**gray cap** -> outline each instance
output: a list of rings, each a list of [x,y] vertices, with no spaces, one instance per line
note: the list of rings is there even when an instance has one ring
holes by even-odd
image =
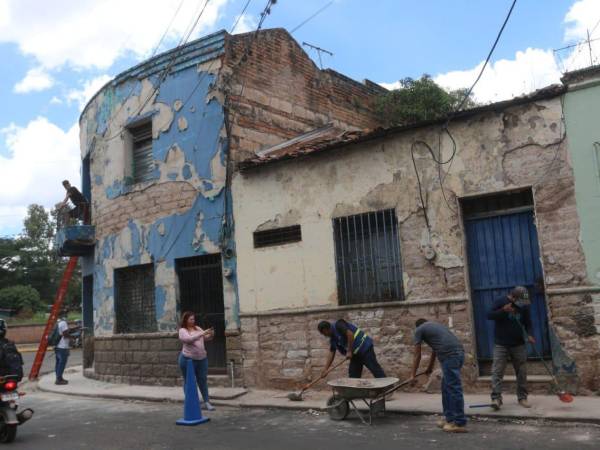
[[[529,297],[528,296],[528,292],[526,288],[522,286],[517,286],[511,290],[510,294],[513,298],[517,299],[521,299]]]

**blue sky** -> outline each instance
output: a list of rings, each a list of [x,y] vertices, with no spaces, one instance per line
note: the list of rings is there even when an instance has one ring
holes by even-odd
[[[20,232],[27,204],[35,202],[50,208],[64,196],[59,181],[66,177],[78,181],[78,116],[84,104],[106,81],[128,67],[150,56],[171,19],[175,17],[160,50],[166,50],[176,45],[204,0],[78,0],[54,0],[50,2],[35,0],[0,0],[0,57],[3,62],[0,79],[0,237]],[[447,89],[470,86],[510,6],[511,0],[434,0],[417,2],[404,0],[334,0],[324,11],[293,34],[299,42],[306,41],[332,51],[334,56],[323,55],[324,65],[359,80],[367,78],[390,87],[400,78],[428,73]],[[600,0],[519,0],[489,67],[474,93],[478,101],[487,102],[508,98],[559,81],[561,70],[577,68],[589,64],[589,52],[578,49],[561,53],[562,64],[555,59],[551,50],[582,39],[600,20]],[[284,27],[290,30],[331,1],[327,0],[279,0],[266,20],[264,27]],[[229,30],[247,0],[211,0],[192,37],[197,37],[223,28]],[[240,32],[253,29],[266,0],[252,0],[236,31]],[[600,26],[593,36],[600,37]],[[316,53],[308,52],[316,61]]]

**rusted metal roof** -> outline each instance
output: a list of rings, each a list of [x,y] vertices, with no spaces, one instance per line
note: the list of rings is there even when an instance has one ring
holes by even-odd
[[[379,128],[368,130],[344,131],[330,125],[304,134],[270,148],[257,152],[256,156],[238,163],[238,170],[246,171],[273,163],[288,160],[309,156],[349,145],[378,139],[406,131],[433,125],[445,123],[449,117],[443,117],[439,119],[420,122],[412,124],[386,128]],[[504,101],[481,106],[454,114],[451,120],[459,120],[471,117],[486,112],[497,112],[510,107],[555,97],[564,93],[566,89],[563,85],[556,84],[535,91],[529,94]]]

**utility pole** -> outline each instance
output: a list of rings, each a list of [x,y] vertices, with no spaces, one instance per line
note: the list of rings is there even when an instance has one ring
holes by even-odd
[[[320,67],[322,70],[323,68],[322,60],[321,56],[321,53],[325,53],[330,55],[331,56],[335,55],[333,53],[329,51],[319,47],[306,42],[303,42],[302,46],[306,46],[313,49],[317,51],[319,59]]]

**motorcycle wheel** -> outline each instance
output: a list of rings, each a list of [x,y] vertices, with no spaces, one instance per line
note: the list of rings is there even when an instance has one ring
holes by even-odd
[[[17,430],[17,424],[9,425],[4,424],[4,420],[0,417],[0,443],[8,443],[12,442],[16,438]]]

